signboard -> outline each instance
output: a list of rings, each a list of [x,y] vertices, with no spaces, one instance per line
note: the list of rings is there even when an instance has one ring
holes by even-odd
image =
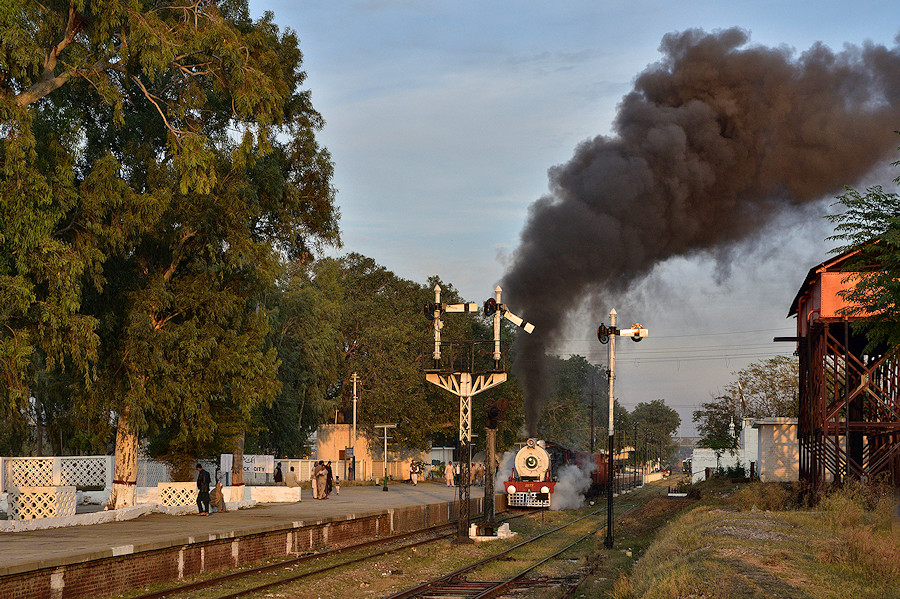
[[[245,455],[243,457],[243,470],[245,474],[252,473],[261,473],[270,474],[274,473],[274,456],[270,455]],[[231,472],[233,464],[233,454],[221,454],[220,461],[220,466],[223,472]]]

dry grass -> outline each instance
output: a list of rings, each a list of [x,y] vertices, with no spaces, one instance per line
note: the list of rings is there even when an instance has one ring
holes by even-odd
[[[823,599],[851,596],[855,598],[900,598],[900,523],[897,518],[895,498],[890,490],[852,486],[831,494],[814,510],[799,510],[796,489],[790,486],[758,483],[731,485],[716,481],[709,485],[699,485],[703,500],[699,505],[667,525],[635,566],[632,575],[620,577],[609,595],[616,599],[702,597],[712,598],[749,597],[789,597]]]

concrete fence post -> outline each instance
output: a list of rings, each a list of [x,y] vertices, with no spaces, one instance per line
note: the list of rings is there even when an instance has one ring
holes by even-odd
[[[115,456],[105,456],[105,490],[111,490],[113,485],[114,471],[114,464]]]
[[[52,458],[52,486],[62,486],[62,462],[61,458],[57,456]]]

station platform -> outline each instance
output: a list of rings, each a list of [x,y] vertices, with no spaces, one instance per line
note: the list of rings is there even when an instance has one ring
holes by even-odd
[[[305,495],[300,502],[285,504],[259,504],[251,508],[203,516],[195,514],[180,516],[153,513],[131,520],[91,525],[0,534],[0,597],[63,597],[92,596],[119,592],[123,585],[137,586],[154,582],[153,578],[177,579],[194,573],[226,568],[275,555],[288,555],[355,538],[388,534],[451,521],[458,512],[458,488],[432,482],[423,482],[415,486],[408,483],[392,483],[386,493],[381,485],[343,486],[340,495],[333,494],[326,500],[315,500]],[[481,513],[483,487],[471,487],[470,514]],[[89,570],[102,570],[99,583],[82,583]],[[501,495],[494,499],[498,510],[503,510]],[[76,578],[83,589],[72,588]]]

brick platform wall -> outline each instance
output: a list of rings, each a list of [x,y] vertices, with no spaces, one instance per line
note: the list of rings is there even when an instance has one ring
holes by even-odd
[[[375,516],[231,538],[227,538],[103,559],[0,577],[0,597],[7,599],[71,599],[104,597],[151,584],[176,580],[205,572],[215,572],[273,557],[287,557],[294,554],[355,542],[382,534],[389,534],[391,527],[391,515],[385,514]],[[414,511],[401,517],[416,518]],[[420,506],[420,512],[429,506]]]
[[[152,584],[175,581],[197,574],[215,572],[273,557],[288,557],[294,554],[354,543],[359,541],[445,523],[456,518],[458,511],[456,502],[398,508],[389,513],[355,519],[214,540],[51,568],[0,577],[0,599],[74,599],[103,597]],[[470,513],[474,515],[481,512],[482,498],[470,498]],[[503,495],[498,495],[495,510],[498,514],[506,508]]]

